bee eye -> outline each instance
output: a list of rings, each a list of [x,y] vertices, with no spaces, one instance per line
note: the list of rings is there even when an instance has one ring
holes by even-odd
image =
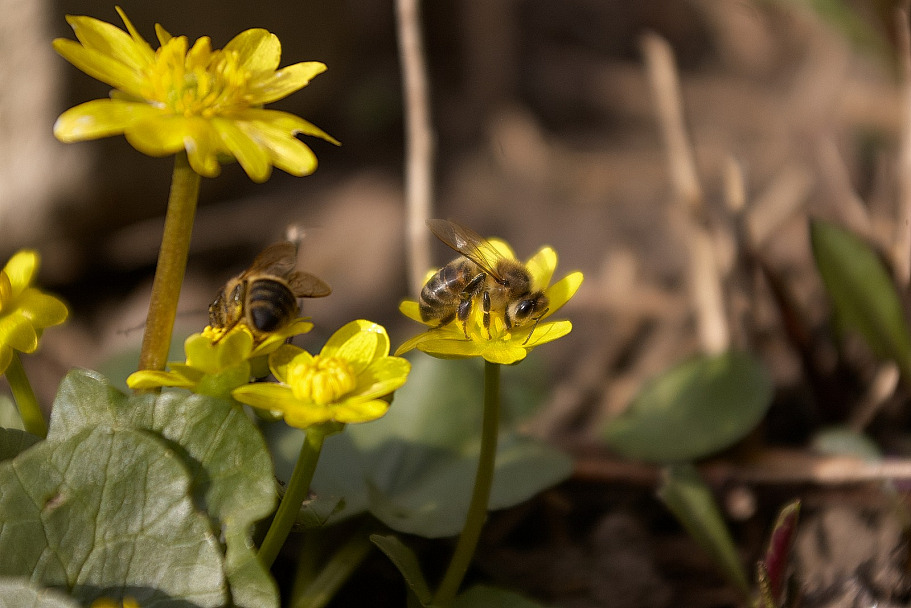
[[[534,311],[535,305],[535,300],[526,299],[519,302],[516,307],[515,316],[518,318],[523,318],[528,316]]]

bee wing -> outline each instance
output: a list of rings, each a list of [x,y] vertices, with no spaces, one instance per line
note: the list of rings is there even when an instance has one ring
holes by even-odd
[[[428,219],[427,224],[433,234],[448,246],[469,259],[498,280],[500,277],[496,270],[496,262],[503,257],[486,239],[470,229],[448,220],[438,219]]]
[[[292,242],[280,242],[270,246],[263,251],[256,257],[251,265],[243,274],[247,275],[255,272],[269,274],[284,277],[288,275],[293,271],[297,261],[297,248]]]
[[[328,296],[331,292],[330,286],[317,277],[309,273],[301,271],[297,271],[290,274],[287,278],[289,286],[296,297],[321,297]]]

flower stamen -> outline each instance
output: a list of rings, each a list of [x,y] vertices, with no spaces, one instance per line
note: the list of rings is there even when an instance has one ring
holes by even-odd
[[[356,387],[357,383],[356,375],[346,361],[337,357],[316,355],[308,361],[301,361],[289,366],[287,381],[296,398],[310,400],[319,405],[325,405],[337,401]]]

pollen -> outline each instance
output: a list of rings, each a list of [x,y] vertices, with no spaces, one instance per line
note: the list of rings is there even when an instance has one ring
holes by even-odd
[[[345,360],[335,357],[325,357],[321,355],[315,355],[308,361],[292,365],[288,370],[287,382],[290,386],[296,398],[304,400],[310,400],[319,405],[324,405],[338,401],[345,395],[351,392],[356,388],[357,380],[356,374]]]
[[[169,40],[156,51],[155,61],[148,66],[146,76],[148,90],[143,93],[146,98],[175,113],[187,117],[198,116],[204,118],[227,114],[250,106],[246,96],[250,73],[242,67],[238,52],[220,50],[212,51],[209,37],[199,38],[189,51],[186,37],[180,36]]]

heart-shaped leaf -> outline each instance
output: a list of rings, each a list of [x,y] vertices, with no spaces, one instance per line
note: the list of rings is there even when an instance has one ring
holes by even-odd
[[[220,545],[212,532],[210,520],[194,508],[189,471],[166,443],[142,431],[101,427],[83,430],[62,441],[46,441],[0,464],[0,575],[26,576],[45,585],[64,587],[85,604],[101,596],[120,598],[131,596],[143,606],[156,606],[181,599],[199,606],[222,606],[229,600]]]
[[[27,448],[39,442],[39,438],[24,431],[17,429],[10,429],[0,428],[0,461],[14,457]]]
[[[0,608],[80,608],[80,604],[76,601],[55,590],[44,588],[36,585],[24,578],[16,578],[0,579]]]
[[[455,536],[463,526],[474,481],[479,453],[483,394],[481,371],[473,361],[441,360],[421,356],[414,358],[408,384],[397,391],[391,408],[384,418],[368,424],[348,426],[345,433],[327,438],[312,486],[319,501],[336,501],[344,496],[344,507],[329,520],[336,521],[368,510],[387,525],[398,531],[430,537]],[[519,435],[508,427],[500,433],[490,508],[499,509],[515,505],[568,477],[573,463],[565,454],[539,441]],[[298,437],[290,449],[300,448]]]
[[[273,512],[276,498],[271,458],[260,432],[238,404],[228,400],[176,391],[168,391],[161,394],[125,395],[99,374],[86,370],[73,370],[61,383],[53,408],[49,438],[57,441],[98,425],[151,431],[175,446],[175,452],[182,457],[193,478],[194,498],[224,529],[228,551],[227,571],[235,603],[240,606],[262,607],[278,605],[278,591],[267,571],[257,560],[249,558],[253,551],[249,537],[252,524]],[[248,593],[240,587],[252,582],[256,601],[243,604],[238,598]],[[273,600],[267,604],[255,589],[259,589],[271,585]]]
[[[818,269],[833,303],[837,319],[842,328],[859,332],[877,356],[894,360],[907,377],[911,372],[911,337],[894,284],[885,266],[870,246],[854,235],[833,224],[815,220],[811,225],[811,244]]]
[[[677,365],[645,385],[626,411],[620,416],[609,422],[603,435],[610,447],[628,458],[653,462],[676,462],[694,460],[730,446],[751,431],[762,419],[771,403],[772,384],[763,367],[748,354],[731,352],[718,355],[704,355]]]

